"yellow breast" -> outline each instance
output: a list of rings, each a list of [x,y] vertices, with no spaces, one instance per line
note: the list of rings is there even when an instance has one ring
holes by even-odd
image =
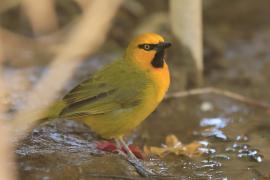
[[[167,64],[165,63],[163,68],[154,68],[149,71],[150,77],[151,75],[151,79],[155,82],[156,86],[156,90],[157,100],[158,103],[163,99],[169,87],[170,83],[170,79],[169,70]]]

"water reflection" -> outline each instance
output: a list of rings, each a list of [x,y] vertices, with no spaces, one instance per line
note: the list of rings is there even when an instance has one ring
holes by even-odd
[[[205,118],[201,120],[200,125],[202,127],[209,127],[205,129],[201,133],[201,135],[207,137],[215,137],[219,139],[225,140],[229,139],[228,138],[222,130],[219,130],[225,127],[229,124],[229,119],[222,117],[218,117],[214,118]]]
[[[200,125],[200,126],[204,127],[209,126],[214,126],[216,128],[223,128],[227,126],[229,122],[229,119],[222,117],[219,117],[215,118],[205,118],[201,120]]]

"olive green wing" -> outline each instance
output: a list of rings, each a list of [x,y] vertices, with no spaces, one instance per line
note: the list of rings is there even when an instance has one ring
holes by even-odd
[[[66,105],[60,114],[62,116],[67,117],[82,118],[86,116],[99,115],[126,109],[133,108],[141,103],[143,99],[143,91],[149,83],[149,81],[143,72],[137,69],[131,65],[123,64],[119,62],[111,65],[101,71],[95,75],[91,78],[83,82],[68,93],[64,98]]]

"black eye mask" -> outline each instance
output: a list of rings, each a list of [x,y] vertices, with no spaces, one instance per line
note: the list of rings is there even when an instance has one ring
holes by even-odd
[[[152,61],[151,62],[152,66],[156,68],[162,68],[164,65],[164,59],[165,53],[165,49],[170,47],[171,45],[171,43],[167,42],[161,42],[163,43],[155,44],[142,44],[138,45],[138,47],[147,51],[155,50],[156,52],[156,53]]]
[[[150,51],[154,49],[159,45],[157,44],[141,44],[137,46],[141,49],[147,50],[145,51]]]

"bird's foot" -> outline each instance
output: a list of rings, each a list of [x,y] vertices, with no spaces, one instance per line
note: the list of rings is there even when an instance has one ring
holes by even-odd
[[[126,150],[127,149],[123,146],[118,144],[119,145],[116,145],[113,143],[109,141],[98,141],[100,142],[96,142],[96,145],[97,149],[108,152],[117,153],[125,157],[128,161],[128,162],[134,166],[139,174],[145,177],[150,176],[155,176],[159,173],[157,173],[153,170],[145,166],[142,160],[146,159],[145,158],[145,156],[143,153],[138,147],[133,145],[129,145],[128,147],[130,151]]]
[[[127,159],[129,162],[129,163],[133,165],[139,174],[145,177],[152,176],[156,176],[159,174],[157,173],[152,169],[149,168],[144,165],[143,161],[140,160],[136,158],[133,158],[127,157]]]
[[[115,144],[109,141],[99,141],[95,143],[97,144],[96,145],[97,149],[108,152],[117,153],[121,154],[122,155],[127,156],[127,152],[124,147],[121,147],[119,150]],[[145,158],[145,154],[139,149],[140,148],[134,145],[130,145],[128,146],[131,152],[138,158],[144,160]]]

